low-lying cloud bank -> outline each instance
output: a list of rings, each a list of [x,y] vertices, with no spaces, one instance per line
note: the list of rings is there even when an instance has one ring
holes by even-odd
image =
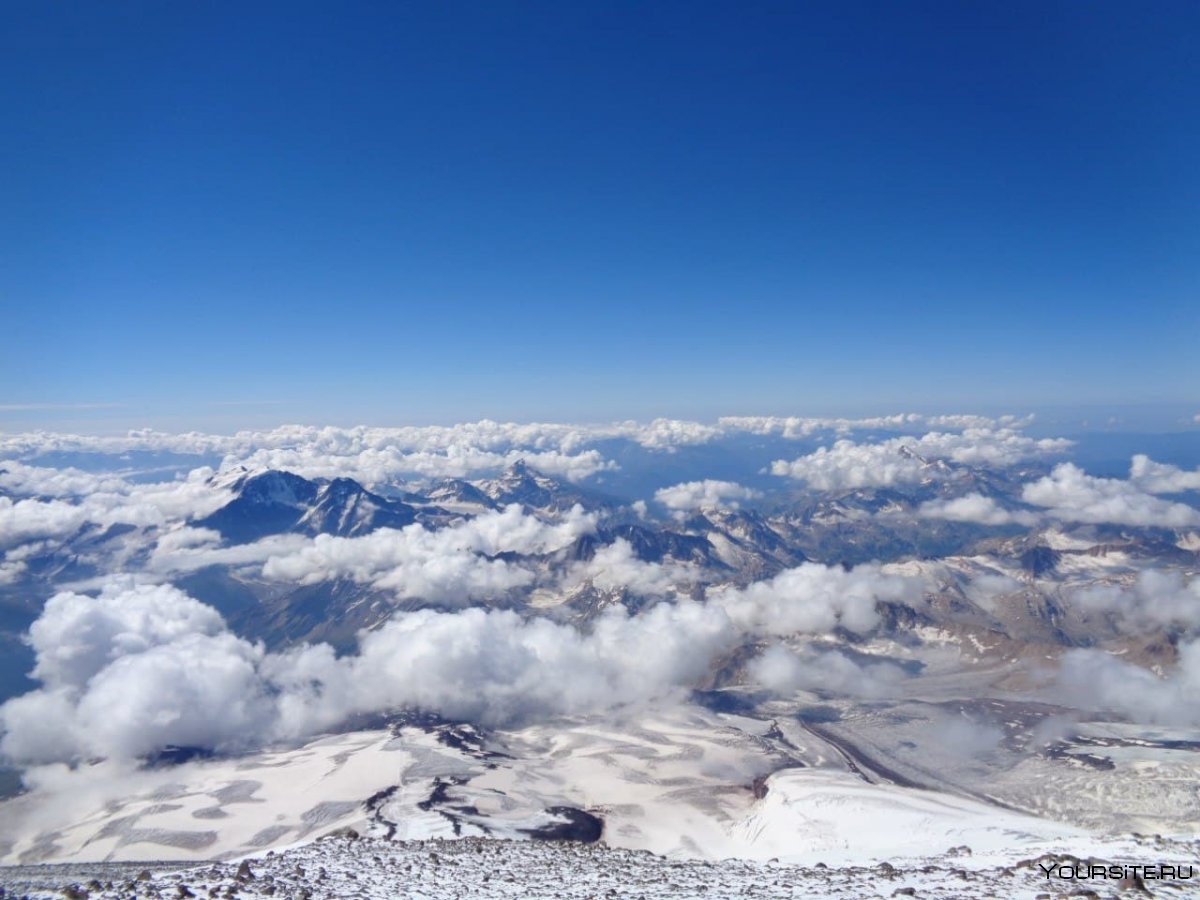
[[[1099,650],[1089,649],[1072,650],[1063,657],[1058,683],[1068,700],[1092,708],[1108,709],[1137,722],[1181,726],[1200,725],[1200,639],[1180,644],[1178,665],[1170,672],[1160,675]]]
[[[30,633],[41,688],[0,706],[0,753],[19,763],[62,761],[91,756],[139,757],[169,745],[236,751],[319,732],[354,714],[413,707],[496,725],[539,717],[588,712],[669,696],[702,681],[718,658],[748,639],[823,632],[839,627],[865,632],[877,625],[876,599],[920,603],[921,583],[865,565],[852,570],[807,564],[759,584],[716,591],[703,603],[684,599],[660,603],[633,617],[617,606],[603,613],[588,632],[543,618],[524,618],[510,611],[470,609],[450,613],[427,610],[398,614],[378,629],[361,635],[357,654],[340,658],[323,643],[274,654],[231,633],[218,613],[174,587],[112,580],[97,598],[66,591],[51,599]]]
[[[646,422],[624,421],[605,424],[503,423],[486,420],[449,426],[367,427],[338,428],[291,425],[268,430],[221,435],[192,432],[175,434],[140,429],[118,437],[46,433],[0,434],[0,459],[24,461],[58,453],[105,454],[115,456],[136,452],[173,453],[221,460],[221,469],[236,465],[287,470],[309,478],[349,477],[370,485],[415,478],[468,477],[501,469],[522,458],[540,471],[576,482],[617,467],[595,447],[602,442],[624,439],[652,452],[671,454],[678,449],[742,435],[769,435],[798,440],[817,434],[845,435],[862,430],[912,431],[923,427],[1013,435],[1032,420],[1007,416],[996,419],[978,416],[898,415],[855,419],[818,417],[726,417],[714,424],[662,418]],[[27,480],[17,491],[61,497],[72,480],[77,493],[95,492],[99,476],[75,470],[37,485]],[[0,490],[23,479],[11,473],[0,473]],[[0,469],[23,465],[0,462]]]
[[[1021,493],[1023,502],[1048,509],[1046,513],[1059,521],[1101,524],[1106,523],[1172,528],[1200,525],[1200,511],[1183,503],[1167,501],[1141,489],[1136,482],[1091,476],[1072,463],[1062,463],[1054,468],[1050,475],[1026,485]]]
[[[1033,439],[1010,427],[967,427],[961,432],[931,432],[921,437],[900,437],[877,443],[859,443],[849,440],[842,440],[794,460],[776,460],[771,467],[772,474],[805,482],[814,490],[834,490],[916,483],[950,477],[952,470],[935,465],[936,461],[947,461],[964,465],[1004,466],[1066,452],[1073,444],[1067,439]]]

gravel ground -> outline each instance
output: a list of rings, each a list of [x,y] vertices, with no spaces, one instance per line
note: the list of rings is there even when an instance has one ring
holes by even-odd
[[[920,897],[965,900],[1000,898],[1114,897],[1149,896],[1139,884],[1048,879],[1033,859],[1002,867],[971,868],[967,850],[915,864],[833,868],[736,861],[710,862],[668,860],[646,852],[618,850],[592,844],[497,841],[486,839],[391,841],[358,837],[352,833],[331,836],[310,844],[248,860],[181,867],[170,862],[32,866],[0,868],[0,897],[61,898],[246,898],[313,900],[360,898],[367,900],[478,898],[706,898],[747,897],[828,898]],[[1200,896],[1200,868],[1195,879],[1147,883],[1151,896]],[[1173,862],[1195,862],[1195,845],[1182,844],[1167,848]]]

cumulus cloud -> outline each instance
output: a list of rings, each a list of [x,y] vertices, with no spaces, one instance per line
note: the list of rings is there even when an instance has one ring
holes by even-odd
[[[1132,457],[1129,480],[1142,490],[1152,494],[1177,493],[1200,490],[1200,468],[1189,471],[1173,465],[1155,462],[1145,455],[1139,454]]]
[[[1118,713],[1138,722],[1171,725],[1200,725],[1200,641],[1193,641],[1179,646],[1178,663],[1174,670],[1161,676],[1141,667],[1121,660],[1105,652],[1093,649],[1076,649],[1064,655],[1058,676],[1058,688],[1070,702],[1093,708],[1097,706]]]
[[[118,658],[141,652],[191,634],[214,635],[223,630],[224,624],[217,612],[173,587],[136,585],[124,580],[111,582],[97,597],[67,592],[57,594],[49,600],[30,630],[30,643],[37,655],[37,665],[32,675],[51,687],[82,687],[96,674]]]
[[[1150,569],[1140,572],[1131,587],[1115,585],[1094,585],[1075,592],[1071,598],[1083,611],[1111,616],[1116,619],[1122,631],[1150,632],[1166,627],[1180,628],[1193,633],[1200,628],[1200,578],[1186,579],[1181,572]]]
[[[31,633],[41,688],[0,706],[0,752],[21,763],[69,760],[85,756],[137,757],[169,744],[236,750],[325,730],[352,714],[413,707],[496,725],[536,717],[589,712],[673,695],[705,679],[717,659],[751,635],[779,635],[840,624],[857,629],[871,627],[874,588],[886,599],[911,595],[906,580],[884,575],[874,566],[848,572],[810,564],[761,587],[723,592],[711,602],[665,601],[632,616],[619,606],[607,609],[586,633],[568,624],[496,610],[420,611],[396,615],[377,630],[362,633],[357,654],[339,658],[328,645],[303,646],[277,655],[230,633],[218,613],[176,589],[114,581],[96,597],[64,592],[51,600]],[[852,681],[844,663],[832,661],[844,674],[825,680],[829,690]]]
[[[1012,524],[1031,526],[1038,524],[1039,517],[1036,513],[1022,510],[1009,510],[1000,506],[995,499],[975,492],[960,497],[947,500],[935,500],[924,503],[916,510],[919,517],[934,518],[996,526]]]
[[[1130,481],[1090,476],[1075,464],[1063,463],[1054,468],[1049,475],[1025,486],[1021,498],[1029,504],[1046,508],[1049,515],[1063,521],[1089,523],[1107,523],[1171,528],[1200,525],[1200,511],[1183,503],[1165,501],[1144,491]]]
[[[864,444],[845,439],[794,460],[776,460],[771,467],[772,474],[806,482],[816,490],[831,490],[911,483],[947,478],[952,472],[947,467],[937,465],[935,461],[947,461],[967,465],[1008,466],[1024,460],[1064,452],[1072,443],[1064,439],[1033,439],[1012,428],[969,427],[960,433],[931,432],[919,438],[904,437]]]
[[[724,417],[719,420],[719,425],[732,432],[744,432],[761,435],[776,435],[791,439],[800,439],[824,432],[847,434],[857,431],[903,431],[925,427],[956,430],[975,429],[1021,429],[1032,423],[1033,416],[1020,417],[1007,415],[997,418],[975,415],[928,415],[913,413],[904,413],[892,415],[858,418],[826,417]]]
[[[663,596],[678,593],[699,579],[700,574],[694,567],[678,562],[653,563],[640,560],[627,540],[619,538],[612,543],[598,548],[592,559],[577,564],[571,568],[564,585],[568,588],[586,582],[603,591],[624,589],[641,596]]]
[[[68,498],[99,492],[123,492],[129,488],[128,482],[118,475],[92,473],[71,467],[57,468],[34,466],[15,460],[2,460],[0,464],[0,489],[15,496],[46,498]]]
[[[761,435],[777,435],[790,439],[804,438],[820,432],[831,431],[839,433],[848,433],[855,430],[877,429],[896,430],[915,427],[925,423],[925,416],[910,413],[857,419],[820,417],[723,417],[718,422],[727,429]]]
[[[199,467],[180,480],[135,484],[113,475],[99,476],[73,469],[59,470],[5,462],[0,484],[17,494],[33,495],[17,500],[0,496],[0,546],[9,546],[36,538],[66,537],[88,522],[104,528],[117,524],[162,528],[190,517],[209,514],[233,498],[229,492],[210,483],[212,469]]]
[[[901,684],[908,676],[901,667],[886,661],[872,661],[860,663],[838,650],[821,651],[811,648],[794,652],[776,643],[750,662],[748,673],[753,680],[775,693],[786,695],[801,690],[852,696],[874,698],[893,696]]]
[[[503,554],[542,554],[558,550],[595,529],[595,517],[576,506],[558,522],[548,523],[512,505],[501,511],[491,511],[436,531],[415,523],[403,529],[380,529],[365,536],[348,538],[321,534],[283,552],[267,554],[261,574],[269,580],[308,584],[342,576],[393,593],[400,598],[421,598],[437,604],[461,605],[469,601],[499,596],[512,589],[532,584],[536,576],[535,569],[519,561],[497,558]]]
[[[350,477],[370,486],[413,477],[436,478],[464,478],[479,472],[502,469],[522,460],[540,471],[575,482],[616,467],[615,463],[604,459],[598,451],[588,450],[573,454],[550,451],[511,450],[502,454],[467,445],[453,445],[441,451],[420,450],[405,452],[396,447],[370,448],[342,455],[326,452],[317,447],[303,445],[296,447],[260,449],[247,456],[226,457],[225,468],[237,465],[256,470],[272,469],[289,471],[308,478]]]
[[[86,520],[86,513],[77,506],[58,500],[41,501],[33,499],[14,500],[0,496],[0,548],[12,546],[31,540],[50,537],[63,537],[77,530]]]
[[[394,428],[360,427],[345,428],[290,425],[268,430],[221,435],[192,432],[173,434],[144,429],[114,437],[36,432],[0,436],[0,456],[25,458],[54,453],[82,452],[118,455],[138,450],[223,458],[222,469],[241,464],[290,470],[307,477],[352,477],[369,485],[411,477],[462,477],[503,467],[522,457],[539,470],[577,481],[616,466],[592,445],[614,439],[629,440],[648,450],[669,453],[680,447],[698,445],[740,433],[777,435],[797,439],[821,432],[848,434],[856,430],[904,430],[924,425],[942,429],[1015,430],[1029,422],[1009,416],[998,419],[976,416],[925,416],[911,413],[867,418],[727,417],[714,424],[662,418],[647,422],[626,421],[607,424],[501,423],[489,420],[446,426],[418,426]],[[87,474],[75,470],[61,480],[74,478],[79,486]]]
[[[767,581],[755,582],[744,588],[727,586],[709,591],[709,603],[722,607],[740,629],[752,634],[782,636],[797,633],[828,633],[840,626],[859,634],[871,631],[880,622],[875,604],[881,600],[915,606],[921,602],[922,582],[915,578],[886,574],[878,564],[865,564],[850,570],[811,563],[805,563],[798,567],[786,570]]]
[[[737,509],[741,502],[755,499],[761,496],[759,492],[734,482],[706,479],[707,480],[681,483],[657,490],[654,498],[661,504],[674,512],[681,513],[703,508],[726,508]]]

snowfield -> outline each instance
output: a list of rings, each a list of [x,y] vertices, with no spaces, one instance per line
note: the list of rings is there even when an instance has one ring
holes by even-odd
[[[939,791],[900,786],[849,768],[821,745],[802,746],[806,733],[787,733],[759,719],[683,707],[631,720],[587,720],[533,726],[484,738],[468,725],[413,726],[324,737],[299,748],[139,771],[102,763],[72,771],[56,766],[36,774],[40,787],[0,805],[0,857],[6,864],[154,859],[225,859],[306,842],[343,826],[400,841],[474,836],[524,839],[583,814],[602,820],[604,844],[679,859],[777,859],[796,864],[879,862],[965,844],[985,852],[1013,850],[1034,853],[1053,842],[1081,840],[1088,832]]]
[[[1140,864],[1200,865],[1196,840],[1106,836],[943,791],[891,783],[859,758],[797,725],[682,706],[627,718],[569,720],[484,735],[469,725],[420,722],[321,738],[298,748],[139,770],[110,764],[40,770],[33,791],[0,804],[3,896],[60,897],[75,884],[90,897],[568,897],[637,896],[892,897],[1023,897],[1066,894],[1080,885],[1039,872],[1035,860],[1080,859]],[[1198,879],[1176,882],[1171,895],[1200,894]],[[592,844],[546,839],[584,836]]]

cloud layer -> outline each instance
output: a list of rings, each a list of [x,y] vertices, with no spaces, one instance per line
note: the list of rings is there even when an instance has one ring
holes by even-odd
[[[633,617],[620,606],[608,608],[585,633],[569,625],[501,610],[421,611],[396,615],[377,630],[362,633],[357,654],[340,658],[325,644],[274,654],[229,632],[218,613],[175,588],[113,581],[96,598],[65,591],[52,599],[31,632],[41,688],[0,706],[0,753],[25,764],[97,755],[135,758],[169,744],[231,751],[311,734],[354,714],[414,707],[491,724],[602,709],[664,697],[703,680],[717,659],[748,638],[830,630],[838,626],[865,632],[876,625],[875,599],[919,599],[920,583],[869,566],[849,571],[808,564],[760,585],[718,592],[705,603],[684,599],[657,604]]]
[[[1073,443],[1064,439],[1033,439],[1013,428],[971,426],[960,432],[930,432],[918,438],[902,437],[875,443],[856,443],[850,440],[842,440],[794,460],[776,460],[771,467],[772,474],[805,482],[814,490],[835,490],[896,485],[943,479],[953,474],[947,468],[931,465],[929,461],[946,461],[966,465],[1003,466],[1065,452]]]
[[[1028,504],[1046,508],[1051,516],[1064,522],[1108,523],[1169,528],[1176,528],[1200,525],[1200,511],[1186,504],[1164,500],[1142,490],[1134,482],[1091,476],[1072,463],[1062,463],[1054,468],[1051,474],[1025,486],[1022,492],[1022,500]]]

